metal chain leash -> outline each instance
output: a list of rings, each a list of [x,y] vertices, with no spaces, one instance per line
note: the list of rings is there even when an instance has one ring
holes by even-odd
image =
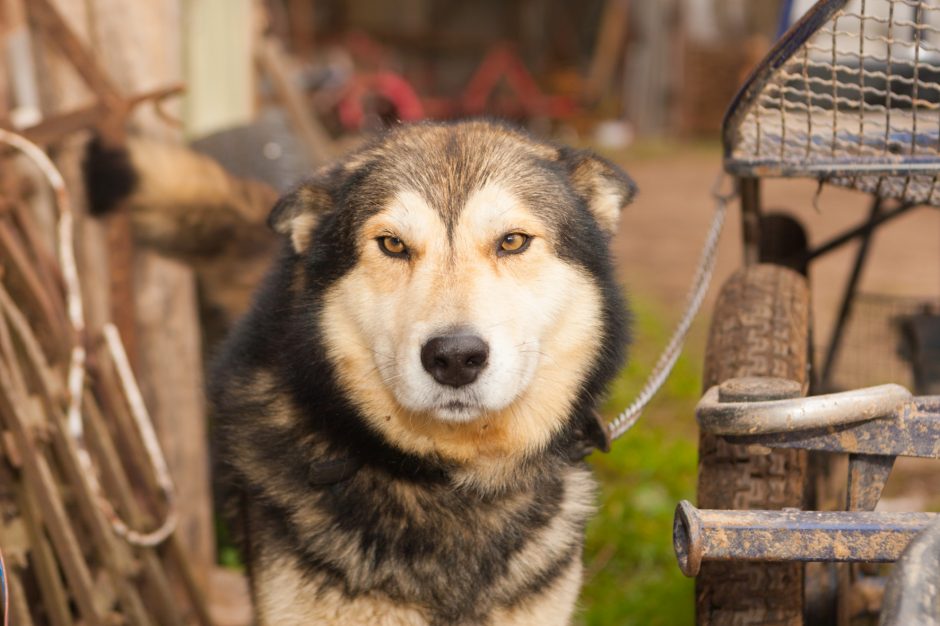
[[[725,219],[728,205],[736,196],[736,190],[721,192],[727,176],[722,173],[716,180],[712,190],[712,195],[716,202],[715,213],[709,228],[692,284],[686,298],[686,307],[684,315],[677,325],[669,341],[635,400],[607,426],[609,436],[612,441],[620,437],[635,425],[644,409],[665,383],[680,355],[688,332],[700,308],[711,281],[717,256],[717,248]]]

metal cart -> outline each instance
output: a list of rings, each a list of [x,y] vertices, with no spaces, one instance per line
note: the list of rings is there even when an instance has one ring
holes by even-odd
[[[908,211],[940,206],[940,0],[821,0],[793,25],[749,78],[728,110],[723,131],[725,170],[736,178],[743,219],[744,266],[723,285],[715,308],[706,354],[703,397],[696,414],[700,426],[698,508],[685,501],[677,509],[673,541],[683,572],[696,576],[697,621],[709,625],[886,624],[896,626],[940,624],[940,529],[936,513],[874,511],[898,455],[940,459],[940,396],[916,396],[896,383],[833,393],[833,372],[875,230]],[[791,216],[762,211],[761,182],[767,177],[805,177],[866,192],[872,200],[867,220],[812,248],[801,223]],[[814,261],[852,241],[861,242],[845,286],[835,328],[818,364],[813,361],[808,271]],[[936,392],[940,343],[936,312],[927,311],[909,323],[919,393]],[[899,560],[888,581],[876,564]],[[847,476],[835,470],[839,458],[847,459]]]

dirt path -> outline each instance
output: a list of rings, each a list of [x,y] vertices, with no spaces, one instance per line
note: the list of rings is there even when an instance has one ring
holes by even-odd
[[[659,299],[678,317],[714,207],[709,194],[720,165],[719,152],[697,148],[659,157],[620,160],[639,185],[640,193],[635,203],[625,211],[614,247],[622,281],[632,290]],[[861,292],[940,299],[940,211],[920,208],[879,229],[872,246],[870,260],[861,282]],[[787,208],[807,225],[811,245],[820,243],[867,218],[869,207],[867,195],[826,186],[818,201],[819,211],[812,207],[817,185],[808,180],[770,180],[764,186],[765,208]],[[850,244],[824,258],[812,267],[811,281],[813,289],[815,324],[821,340],[829,334],[847,273],[853,262],[856,244]],[[722,281],[741,264],[739,207],[733,206],[722,238],[716,274],[709,297],[712,302]]]

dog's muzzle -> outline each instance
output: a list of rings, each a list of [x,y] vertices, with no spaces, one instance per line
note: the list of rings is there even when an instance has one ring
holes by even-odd
[[[438,383],[457,388],[473,383],[487,364],[489,353],[489,346],[481,337],[471,334],[451,334],[431,338],[421,349],[421,361],[424,368]]]

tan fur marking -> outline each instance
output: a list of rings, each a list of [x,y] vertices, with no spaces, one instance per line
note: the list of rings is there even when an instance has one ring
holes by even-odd
[[[580,589],[582,577],[583,567],[579,556],[572,561],[568,568],[555,582],[551,587],[543,591],[540,595],[527,599],[519,606],[495,612],[487,624],[491,626],[564,626],[570,623]]]
[[[560,548],[574,541],[581,542],[582,538],[577,523],[595,511],[592,495],[595,489],[594,482],[587,470],[574,468],[565,475],[565,494],[561,509],[546,526],[538,530],[529,538],[525,547],[509,561],[506,576],[506,584],[509,589],[515,589],[544,572],[557,557]]]
[[[600,226],[611,234],[616,233],[621,211],[631,201],[634,191],[628,179],[621,178],[608,164],[593,156],[580,161],[572,174],[572,182],[580,194],[587,199],[589,208]]]
[[[256,611],[259,626],[307,626],[313,624],[325,626],[426,626],[429,622],[417,608],[405,606],[380,596],[366,596],[351,600],[343,596],[338,590],[328,589],[318,593],[316,584],[308,581],[294,562],[286,557],[260,563],[255,578],[257,604]]]
[[[616,233],[624,203],[623,194],[614,184],[601,180],[590,203],[590,208],[601,227],[609,233]]]
[[[299,253],[305,252],[310,243],[313,229],[318,221],[318,216],[313,213],[304,211],[299,214],[291,220],[290,231],[290,236],[293,247]]]
[[[278,385],[274,374],[270,370],[263,369],[255,371],[249,381],[239,381],[240,388],[235,392],[240,396],[247,398],[268,400],[267,409],[264,417],[266,425],[270,425],[279,428],[288,428],[294,426],[296,422],[296,409],[292,405],[290,399],[283,394],[276,392]]]

